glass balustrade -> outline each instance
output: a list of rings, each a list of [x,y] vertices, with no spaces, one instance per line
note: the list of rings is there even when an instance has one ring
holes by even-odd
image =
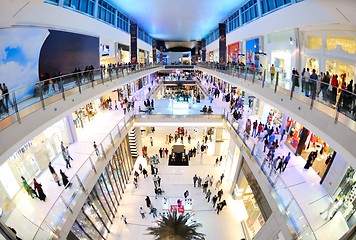
[[[0,131],[16,122],[20,122],[25,117],[40,109],[45,109],[50,104],[59,100],[64,99],[74,94],[80,93],[86,89],[91,88],[109,81],[146,70],[158,67],[160,65],[147,65],[143,66],[139,65],[134,65],[128,66],[107,69],[97,69],[64,75],[41,81],[33,85],[23,86],[17,89],[11,90],[9,93],[2,96],[4,98],[0,102]]]
[[[59,236],[67,218],[71,215],[73,210],[76,206],[77,200],[84,195],[86,195],[88,190],[88,182],[94,177],[98,177],[100,173],[96,173],[96,165],[103,159],[105,154],[113,148],[113,142],[118,142],[117,138],[124,129],[126,125],[134,116],[145,117],[152,115],[162,115],[158,108],[157,112],[153,111],[150,114],[137,111],[130,111],[110,132],[97,147],[103,151],[97,156],[94,150],[82,165],[74,176],[69,180],[72,184],[70,188],[64,189],[61,194],[54,203],[52,207],[40,225],[40,227],[36,233],[35,239],[50,239],[55,236]],[[288,217],[289,221],[287,224],[292,227],[300,239],[316,239],[314,234],[302,210],[285,183],[278,177],[269,175],[271,168],[268,163],[265,162],[263,158],[257,156],[256,143],[254,139],[246,137],[243,132],[239,132],[239,127],[230,115],[226,112],[224,108],[219,108],[209,115],[199,111],[184,113],[190,116],[199,115],[209,117],[222,117],[226,119],[230,125],[240,138],[239,141],[248,151],[250,158],[254,159],[261,169],[264,175],[270,183],[275,195],[277,196],[276,201],[277,205],[280,206],[280,211]],[[169,111],[165,114],[172,114],[173,109]]]
[[[240,80],[248,81],[254,84],[259,84],[262,88],[266,87],[272,89],[276,92],[285,94],[291,99],[295,98],[310,105],[310,109],[315,108],[336,119],[335,122],[340,122],[355,131],[356,109],[356,94],[346,88],[341,88],[338,84],[333,87],[330,83],[325,83],[311,79],[309,83],[309,93],[303,92],[300,87],[302,84],[300,76],[293,76],[289,79],[282,75],[282,73],[277,72],[272,81],[270,72],[265,69],[250,69],[246,67],[223,65],[211,63],[199,64],[199,67],[213,70],[217,72],[240,78]]]

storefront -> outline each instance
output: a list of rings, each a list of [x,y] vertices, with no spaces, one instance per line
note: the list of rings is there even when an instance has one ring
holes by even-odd
[[[129,63],[131,61],[130,58],[130,50],[129,46],[125,45],[124,45],[117,43],[117,53],[118,63],[121,64]]]
[[[286,145],[291,148],[291,150],[299,155],[307,161],[309,156],[312,152],[317,153],[315,160],[311,161],[311,166],[317,173],[322,179],[328,167],[332,162],[332,161],[335,156],[333,148],[313,133],[294,120],[288,117],[286,125],[286,131],[288,135],[286,142]]]
[[[267,123],[268,126],[273,126],[278,127],[282,125],[282,123],[283,113],[281,112],[277,109],[264,102],[262,104],[262,101],[259,101],[259,109],[258,114],[259,116],[260,114],[262,123]],[[262,113],[261,111],[262,108]]]
[[[356,172],[352,167],[348,167],[347,171],[342,179],[340,184],[336,190],[334,195],[334,199],[336,199],[339,201],[343,201],[343,204],[339,211],[340,211],[347,222],[348,226],[351,228],[356,222]]]
[[[351,79],[354,79],[355,73],[355,66],[356,65],[345,62],[336,60],[326,60],[326,71],[329,71],[329,74],[332,75],[336,74],[340,77],[338,79],[340,83],[342,80],[342,76],[345,76],[345,81],[347,85],[349,83]]]
[[[272,211],[266,200],[264,195],[257,181],[251,171],[248,165],[242,157],[242,165],[241,170],[238,174],[236,184],[234,187],[233,195],[236,200],[242,200],[244,204],[246,210],[247,216],[243,221],[244,228],[247,230],[244,234],[248,234],[250,240],[255,236],[265,223],[270,215],[272,214]]]
[[[271,63],[275,65],[274,66],[277,73],[278,71],[280,75],[279,74],[280,79],[290,79],[291,77],[291,73],[292,65],[291,67],[292,54],[290,50],[273,50],[271,53]]]
[[[241,45],[240,47],[241,43],[239,42],[238,42],[228,45],[228,61],[231,62],[238,63],[239,59],[239,55],[241,52]]]
[[[48,169],[48,163],[56,158],[61,151],[61,140],[66,144],[73,142],[71,137],[69,123],[67,118],[64,118],[53,125],[45,130],[23,146],[4,163],[0,167],[0,188],[1,192],[0,203],[0,208],[4,210],[2,218],[5,220],[10,214],[12,210],[15,206],[13,200],[22,187],[22,183],[21,176],[23,176],[30,185],[34,178],[41,174],[42,171]]]
[[[116,151],[111,160],[104,170],[90,194],[86,202],[83,206],[71,230],[71,234],[73,234],[79,239],[105,239],[114,220],[120,213],[117,213],[117,208],[120,203],[121,195],[124,191],[126,185],[130,174],[130,168],[131,164],[129,158],[122,158],[122,154],[126,152],[122,147],[127,147],[124,140],[120,147]]]
[[[96,115],[99,108],[100,110],[101,103],[100,99],[97,99],[87,104],[83,107],[79,108],[79,109],[72,113],[73,122],[75,127],[78,128],[83,128],[85,127],[85,123],[90,122]]]

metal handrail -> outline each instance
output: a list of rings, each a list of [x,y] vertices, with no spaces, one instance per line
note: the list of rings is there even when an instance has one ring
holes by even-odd
[[[114,68],[103,69],[103,68],[84,71],[63,75],[41,81],[25,86],[20,87],[3,95],[0,101],[0,111],[0,131],[1,131],[15,122],[21,123],[22,118],[24,117],[21,111],[36,104],[40,103],[41,106],[36,107],[46,109],[46,99],[56,96],[61,95],[60,99],[65,99],[69,90],[75,89],[77,92],[81,93],[83,88],[94,87],[99,84],[102,84],[117,78],[122,77],[145,70],[151,69],[160,66],[158,65],[148,65],[144,66],[138,65],[131,65],[126,66],[121,66]],[[8,118],[14,118],[11,116],[15,116],[15,119],[8,121],[4,124],[1,123]],[[30,93],[22,97],[17,93],[28,92]]]
[[[311,97],[302,96],[304,98],[310,100],[310,108],[313,109],[315,101],[335,110],[332,117],[335,119],[335,123],[339,121],[339,114],[341,113],[351,120],[355,122],[356,120],[356,94],[345,89],[339,87],[334,87],[330,84],[323,83],[322,81],[310,79],[313,84]],[[239,78],[243,78],[254,83],[258,82],[262,82],[262,88],[267,85],[268,87],[265,77],[266,74],[261,74],[264,72],[263,69],[258,69],[252,70],[247,67],[234,66],[227,69],[225,65],[211,64],[200,64],[197,66],[204,68],[211,69],[215,71],[223,73]],[[323,100],[323,102],[319,101],[316,97],[317,92],[316,92],[318,84],[320,84],[319,95],[322,90],[323,85],[324,91],[330,88],[336,91],[336,99],[335,103],[325,104]],[[293,93],[298,93],[296,90],[296,80],[295,82],[288,80],[286,82],[274,80],[276,81],[271,82],[273,88],[278,92],[279,88],[285,89],[290,91],[290,98],[293,99]],[[344,100],[345,95],[351,99],[348,106],[344,106],[345,103]],[[256,81],[254,77],[257,73],[261,81]],[[348,111],[353,114],[352,115],[345,113],[347,107],[351,107]],[[287,83],[291,87],[289,88],[281,85]],[[354,131],[356,131],[352,126],[347,126]],[[298,85],[300,79],[298,77]]]

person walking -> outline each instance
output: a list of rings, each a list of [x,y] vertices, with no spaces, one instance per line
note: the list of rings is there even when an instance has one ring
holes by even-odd
[[[99,156],[99,150],[95,141],[94,141],[93,145],[96,155]]]
[[[157,183],[158,180],[157,175],[154,175],[153,178],[154,186],[157,187],[158,187],[158,181]]]
[[[144,211],[142,207],[140,207],[139,212],[143,220],[145,217],[146,212]]]
[[[206,181],[203,185],[203,193],[205,193],[206,195],[208,186],[208,181]]]
[[[150,139],[150,143],[152,147],[153,145],[153,139],[151,135]]]
[[[157,209],[154,207],[153,206],[150,213],[152,213],[153,218],[157,217],[158,216],[157,213]]]
[[[149,209],[150,208],[152,204],[150,199],[149,196],[146,196],[145,201],[146,201],[146,205]]]
[[[127,223],[127,218],[123,215],[122,214],[121,218],[126,225]]]
[[[65,149],[63,152],[62,150],[62,155],[66,163],[66,168],[68,168],[66,169],[71,168],[70,160],[69,159],[67,155]]]
[[[73,162],[73,159],[70,155],[69,150],[67,145],[65,150],[66,154],[68,160],[72,160]]]
[[[62,152],[65,151],[65,147],[63,141],[61,141],[61,150]]]
[[[142,171],[142,172],[144,176],[144,178],[148,177],[148,173],[146,169],[144,168]]]
[[[188,198],[189,194],[189,191],[187,189],[184,193],[184,197],[185,199]]]
[[[48,166],[51,173],[54,181],[59,185],[57,186],[61,186],[59,178],[57,174],[51,164],[51,162],[49,162]]]
[[[161,177],[159,175],[157,178],[158,187],[160,187],[161,183]]]
[[[46,198],[46,196],[43,191],[42,186],[41,184],[37,182],[35,178],[33,179],[34,185],[35,190],[37,190],[38,196],[38,197],[40,200],[45,202]]]
[[[207,199],[207,202],[210,202],[211,193],[210,189],[209,189],[206,194],[205,198]]]
[[[193,178],[193,183],[195,188],[196,187],[196,183],[198,179],[197,175],[195,174]]]
[[[221,201],[221,198],[223,194],[223,190],[221,189],[220,189],[217,194],[218,196],[218,200]]]
[[[273,63],[270,68],[271,82],[273,82],[275,74],[275,68]]]
[[[218,199],[217,195],[214,195],[212,198],[213,208],[215,208],[217,200]]]
[[[201,182],[202,184],[202,179],[199,175],[198,179],[197,183],[198,181],[198,187],[201,187],[202,186]]]
[[[71,186],[71,182],[70,184],[68,178],[64,172],[60,169],[60,174],[62,178],[62,182],[66,189],[67,188]]]
[[[33,190],[28,184],[24,177],[22,176],[21,175],[22,183],[24,188],[28,194],[29,195],[33,198],[34,198],[33,194],[34,195],[38,198],[38,196],[36,192],[34,191]]]
[[[289,155],[292,153],[289,152],[288,154],[284,159],[282,172],[284,172],[290,160],[291,156]]]
[[[215,190],[219,189],[221,185],[221,180],[218,180],[216,183],[216,185]]]
[[[222,173],[222,175],[220,177],[220,181],[222,182],[224,177],[224,173]]]
[[[217,210],[217,214],[219,214],[220,211],[227,205],[225,200],[224,200],[218,204]]]

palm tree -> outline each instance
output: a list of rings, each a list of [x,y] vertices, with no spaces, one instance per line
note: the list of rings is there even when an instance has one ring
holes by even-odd
[[[193,240],[191,239],[200,240],[204,240],[205,234],[196,231],[198,227],[202,227],[202,224],[198,223],[194,221],[190,221],[191,217],[189,214],[182,214],[178,216],[174,214],[169,213],[168,216],[163,216],[162,220],[158,220],[155,222],[159,225],[156,227],[147,227],[148,232],[147,235],[154,235],[156,240]]]

